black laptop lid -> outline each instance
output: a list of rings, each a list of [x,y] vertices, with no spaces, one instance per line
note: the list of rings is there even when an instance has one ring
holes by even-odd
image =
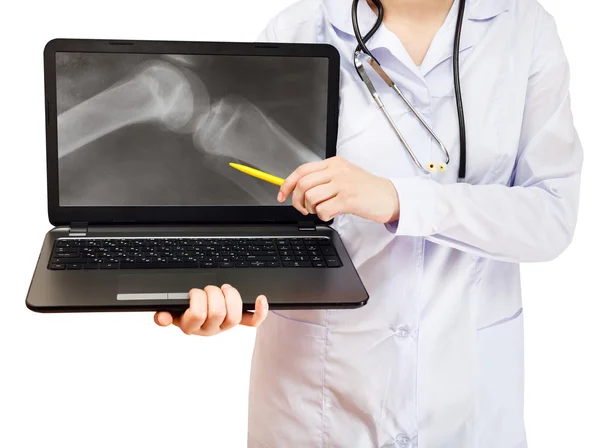
[[[50,41],[45,50],[45,63],[49,216],[54,225],[82,222],[93,224],[124,223],[184,223],[293,222],[306,220],[290,203],[278,204],[276,198],[279,187],[234,170],[228,163],[239,163],[285,178],[300,164],[335,156],[339,92],[339,54],[334,47],[324,44],[284,44],[71,40]]]

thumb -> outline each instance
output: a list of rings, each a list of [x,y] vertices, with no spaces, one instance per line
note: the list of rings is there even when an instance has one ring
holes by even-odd
[[[156,312],[154,316],[154,320],[156,324],[163,327],[167,327],[173,323],[173,318],[171,314],[167,312]]]
[[[266,296],[260,295],[256,300],[254,313],[244,313],[241,320],[240,324],[245,326],[252,327],[257,327],[264,321],[268,314],[268,302]]]

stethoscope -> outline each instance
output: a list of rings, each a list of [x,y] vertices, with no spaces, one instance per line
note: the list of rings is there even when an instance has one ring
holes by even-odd
[[[378,10],[377,19],[373,27],[365,36],[361,35],[358,23],[358,6],[359,0],[353,0],[352,9],[352,21],[355,35],[358,43],[354,56],[354,64],[358,74],[368,89],[371,95],[388,120],[399,139],[406,149],[416,166],[423,172],[427,174],[436,171],[445,171],[450,160],[448,151],[443,143],[383,69],[377,60],[367,48],[366,43],[379,29],[383,23],[384,12],[381,0],[371,0]],[[424,167],[420,162],[394,122],[369,77],[362,62],[363,58],[384,81],[390,87],[396,92],[437,143],[445,156],[445,162],[437,164],[430,162]],[[459,63],[460,38],[466,3],[466,0],[460,0],[459,9],[455,32],[453,59],[454,85],[459,125],[460,151],[458,181],[464,180],[466,172],[466,132],[460,84]]]

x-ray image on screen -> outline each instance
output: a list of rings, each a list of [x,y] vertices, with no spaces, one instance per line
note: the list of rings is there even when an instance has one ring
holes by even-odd
[[[59,197],[61,206],[184,206],[207,205],[276,205],[278,187],[242,173],[230,167],[229,162],[239,163],[285,178],[301,164],[325,158],[327,117],[328,59],[322,58],[267,56],[191,55],[164,55],[109,53],[65,53],[56,54],[59,176]]]

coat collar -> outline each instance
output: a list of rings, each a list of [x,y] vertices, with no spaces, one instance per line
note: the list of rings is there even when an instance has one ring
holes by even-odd
[[[452,56],[453,50],[453,42],[454,26],[458,12],[458,0],[455,1],[444,24],[440,30],[420,68],[416,67],[406,52],[400,41],[383,25],[367,44],[370,50],[375,51],[379,48],[385,48],[393,54],[407,67],[420,78],[427,75],[432,69]],[[463,25],[460,47],[461,52],[472,47],[480,36],[481,28],[475,29],[475,22],[483,22],[491,20],[509,10],[512,0],[467,0],[465,18],[467,19]],[[354,35],[351,17],[351,0],[324,0],[328,21],[337,29],[349,38],[354,39]],[[370,8],[366,0],[360,0],[358,12],[360,28],[363,35],[367,33],[376,21],[376,15]]]
[[[509,10],[509,7],[512,0],[467,0],[465,15],[469,20],[489,20]],[[329,22],[339,30],[348,34],[354,35],[351,18],[351,0],[323,0],[327,13]],[[375,22],[376,16],[368,5],[366,0],[360,0],[359,5],[359,22],[361,26],[361,31],[365,34]],[[456,0],[453,10],[455,9],[457,1]]]

